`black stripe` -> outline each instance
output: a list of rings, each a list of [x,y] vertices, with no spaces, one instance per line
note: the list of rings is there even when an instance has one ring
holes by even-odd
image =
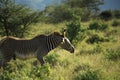
[[[50,48],[49,36],[47,37],[47,41],[48,51],[52,50]]]
[[[54,40],[54,47],[57,47],[59,44],[57,40],[55,38]]]
[[[51,50],[55,48],[54,43],[54,41],[52,37],[50,37],[51,46]]]
[[[50,36],[49,38],[49,43],[50,47],[49,45],[50,50],[52,50],[51,38]]]

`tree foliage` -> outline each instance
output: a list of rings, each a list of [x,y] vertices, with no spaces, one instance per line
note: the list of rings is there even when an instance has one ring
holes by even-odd
[[[8,36],[13,35],[11,36],[16,36],[23,37],[24,33],[30,24],[33,23],[37,22],[38,20],[39,13],[31,10],[31,9],[27,7],[22,5],[16,4],[15,3],[13,0],[0,0],[0,24],[1,32],[0,30],[1,35],[5,36],[4,35]]]
[[[118,19],[120,19],[120,10],[116,10],[112,11],[114,17]]]
[[[113,16],[111,11],[107,10],[103,11],[102,11],[99,16],[100,16],[100,18],[106,21],[110,20]]]
[[[89,20],[89,16],[90,17],[92,12],[97,12],[99,9],[99,5],[102,5],[103,4],[103,0],[86,0],[88,1],[84,0],[61,0],[61,3],[58,5],[47,6],[43,12],[44,12],[45,18],[47,18],[47,22],[51,22],[56,23],[65,21],[69,21],[73,19],[73,15],[75,15],[81,18],[81,20],[85,21]]]
[[[69,5],[69,6],[73,8],[77,7],[82,8],[86,8],[91,11],[93,11],[91,10],[95,11],[99,10],[99,5],[102,5],[103,4],[103,0],[63,0],[63,2],[64,2]]]
[[[82,27],[80,21],[79,17],[75,16],[74,17],[74,18],[71,22],[66,25],[67,27],[67,36],[69,39],[74,45],[78,43],[78,41],[83,41],[81,40],[85,39],[86,35],[85,30],[86,32],[86,29]]]

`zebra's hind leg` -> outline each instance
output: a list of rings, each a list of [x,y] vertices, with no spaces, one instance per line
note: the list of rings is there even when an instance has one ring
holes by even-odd
[[[13,58],[13,60],[16,60],[16,55],[14,53]]]
[[[35,66],[37,66],[39,62],[42,66],[46,63],[44,59],[40,59],[33,62],[34,67]]]
[[[0,68],[4,67],[3,68],[6,66],[6,62],[4,60],[0,60]]]
[[[45,58],[43,58],[39,59],[39,60],[42,66],[43,65],[46,63],[44,59]]]
[[[3,62],[3,67],[6,67],[8,62],[10,62],[10,61],[12,58],[12,56],[7,56],[9,55],[3,57],[5,58],[3,60],[2,64]]]
[[[4,67],[3,66],[3,60],[0,60],[0,68]]]

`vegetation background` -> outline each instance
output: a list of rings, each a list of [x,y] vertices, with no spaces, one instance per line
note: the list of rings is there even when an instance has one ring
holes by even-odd
[[[59,32],[64,28],[68,29],[67,30],[67,34],[66,35],[70,40],[75,47],[75,53],[71,54],[68,52],[59,48],[57,48],[49,53],[45,58],[47,64],[43,66],[39,65],[35,66],[32,65],[35,59],[34,58],[26,60],[21,60],[17,59],[16,61],[11,60],[8,64],[8,66],[4,69],[0,68],[0,80],[120,80],[120,10],[110,10],[100,11],[99,5],[103,5],[104,4],[104,0],[62,0],[60,4],[53,4],[45,7],[45,9],[41,11],[31,9],[28,6],[15,3],[15,0],[0,0],[0,38],[1,40],[3,36],[15,36],[17,37],[29,39],[34,37],[39,34],[48,34],[55,31],[59,31]]]

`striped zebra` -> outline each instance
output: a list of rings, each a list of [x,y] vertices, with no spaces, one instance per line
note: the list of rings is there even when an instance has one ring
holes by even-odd
[[[3,66],[12,59],[14,59],[15,61],[16,57],[20,59],[25,59],[33,57],[36,57],[37,59],[41,64],[42,66],[45,62],[44,60],[44,56],[46,56],[50,51],[59,46],[60,46],[64,49],[72,53],[74,53],[74,49],[73,45],[72,45],[67,37],[65,37],[65,31],[61,34],[58,32],[54,32],[48,35],[40,35],[28,40],[21,39],[13,37],[7,37],[1,40],[0,45],[0,66]]]

